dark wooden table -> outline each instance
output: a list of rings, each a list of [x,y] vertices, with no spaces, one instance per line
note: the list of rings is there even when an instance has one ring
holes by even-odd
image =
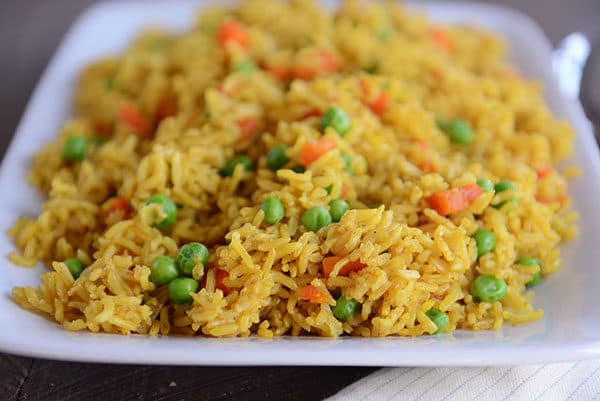
[[[0,400],[62,400],[185,400],[318,400],[333,394],[345,386],[373,371],[373,368],[302,367],[165,367],[91,364],[59,362],[0,354]],[[4,153],[35,84],[65,31],[80,12],[97,0],[0,0],[0,154]],[[499,0],[531,15],[540,23],[554,44],[571,31],[580,31],[600,41],[600,0]]]

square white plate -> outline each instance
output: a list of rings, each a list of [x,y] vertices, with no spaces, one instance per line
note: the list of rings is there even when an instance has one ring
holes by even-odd
[[[578,102],[565,100],[558,91],[551,72],[551,47],[544,35],[531,19],[510,9],[489,5],[423,2],[412,6],[425,9],[435,20],[446,22],[475,22],[504,36],[510,45],[512,61],[528,76],[536,77],[544,83],[546,98],[555,113],[568,119],[577,130],[575,161],[584,168],[583,176],[572,184],[571,190],[576,208],[581,214],[579,239],[563,247],[564,267],[560,272],[544,281],[536,290],[535,306],[545,309],[545,317],[536,323],[507,328],[497,332],[473,332],[459,331],[452,335],[405,338],[365,339],[282,338],[267,340],[257,338],[225,339],[129,336],[67,332],[58,325],[18,307],[10,298],[12,286],[39,285],[39,275],[43,268],[27,269],[14,266],[6,259],[2,264],[0,278],[0,350],[9,353],[66,360],[131,363],[209,365],[380,365],[392,366],[443,365],[502,365],[546,362],[600,357],[600,288],[600,271],[596,264],[600,259],[600,246],[596,243],[600,235],[600,160],[591,129]],[[76,21],[49,65],[35,91],[2,164],[0,175],[0,229],[4,233],[20,215],[33,215],[39,213],[41,197],[25,180],[30,158],[43,143],[53,138],[63,121],[68,117],[75,82],[82,67],[100,56],[120,51],[140,29],[150,24],[181,30],[190,29],[199,2],[181,0],[165,2],[139,2],[131,1],[102,3],[90,9]],[[10,238],[0,235],[0,255],[7,255],[13,248]]]

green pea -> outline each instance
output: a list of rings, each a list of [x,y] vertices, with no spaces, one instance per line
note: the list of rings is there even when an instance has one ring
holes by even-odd
[[[472,295],[475,302],[492,302],[501,301],[505,296],[507,292],[507,286],[504,280],[497,278],[492,275],[480,275],[471,283],[470,290],[470,294]]]
[[[301,217],[301,221],[304,227],[309,230],[315,232],[324,227],[328,226],[332,221],[331,216],[327,209],[322,206],[316,206],[304,212]]]
[[[496,241],[495,236],[491,231],[483,229],[479,229],[471,236],[475,239],[477,246],[477,253],[478,257],[483,255],[494,250],[496,245]]]
[[[493,207],[497,209],[502,209],[505,205],[509,204],[518,205],[520,202],[521,201],[517,198],[510,198],[512,199],[505,200],[497,204],[492,206]]]
[[[306,170],[306,168],[305,167],[301,165],[297,165],[297,166],[292,167],[292,171],[293,171],[300,174],[304,173]]]
[[[340,156],[344,162],[345,166],[345,171],[346,171],[353,175],[355,174],[355,172],[351,165],[352,160],[349,155],[343,154]]]
[[[535,286],[540,283],[542,279],[542,275],[540,271],[538,271],[534,273],[532,279],[526,283],[526,287],[529,288],[531,288]]]
[[[502,180],[497,183],[496,183],[494,188],[497,193],[502,192],[508,190],[514,190],[516,189],[516,185],[510,181],[506,180]]]
[[[176,264],[180,272],[185,275],[192,275],[192,271],[197,264],[197,263],[201,263],[205,268],[208,264],[209,256],[209,252],[206,246],[198,242],[194,242],[184,245],[180,250],[176,259]]]
[[[85,267],[83,263],[80,259],[76,258],[70,258],[65,260],[64,260],[63,264],[64,263],[71,274],[75,280],[79,278],[80,274],[82,273],[85,268]]]
[[[495,190],[494,185],[492,181],[486,178],[481,178],[476,181],[476,183],[479,187],[483,189],[484,192],[494,191]]]
[[[323,132],[327,127],[333,128],[338,134],[343,137],[347,133],[350,128],[351,124],[349,117],[345,111],[337,107],[332,107],[325,111],[321,119],[320,127]]]
[[[86,139],[81,136],[75,135],[68,138],[64,145],[62,152],[63,159],[68,162],[78,162],[84,159],[87,152],[88,144]]]
[[[326,190],[328,195],[330,195],[332,193],[333,189],[333,184],[330,184],[326,187],[325,188]],[[338,191],[338,194],[337,192],[336,197],[340,198],[342,194],[341,189],[341,187]]]
[[[528,256],[524,256],[526,257],[522,257],[516,261],[517,264],[525,266],[541,266],[541,262],[536,258]],[[526,283],[526,287],[531,288],[537,285],[541,281],[542,277],[541,272],[537,271],[529,282]]]
[[[329,204],[330,208],[330,212],[331,218],[333,222],[339,222],[343,216],[349,208],[349,206],[347,202],[343,200],[339,200],[335,199],[337,200],[332,200]]]
[[[438,127],[450,136],[450,140],[454,143],[465,145],[472,143],[474,139],[474,134],[471,127],[469,123],[465,121],[457,119],[446,121],[438,121]]]
[[[269,197],[262,203],[261,208],[264,212],[265,215],[264,220],[267,224],[275,224],[282,220],[285,214],[285,209],[281,201],[276,197]]]
[[[160,195],[155,195],[149,198],[146,202],[147,205],[154,204],[159,204],[162,208],[166,216],[163,220],[159,222],[154,224],[155,228],[164,229],[170,227],[176,219],[177,212],[177,208],[173,201],[167,196],[158,194]]]
[[[541,263],[538,258],[527,256],[519,258],[516,263],[520,265],[527,266],[541,266]]]
[[[190,304],[194,301],[190,293],[194,293],[198,291],[199,286],[196,280],[189,278],[175,278],[169,283],[168,288],[168,295],[170,300],[175,304]]]
[[[336,305],[332,309],[333,314],[338,320],[343,321],[347,320],[350,317],[357,312],[360,307],[361,306],[359,302],[353,299],[348,299],[341,295],[336,301]]]
[[[177,277],[179,273],[174,259],[168,256],[163,255],[156,258],[153,262],[151,268],[150,280],[157,286],[161,286],[168,283]]]
[[[437,331],[432,334],[442,333],[445,330],[449,323],[449,319],[447,315],[443,312],[436,308],[432,308],[425,313],[430,319],[437,327]]]
[[[242,155],[234,158],[226,163],[220,171],[220,175],[224,177],[228,176],[232,176],[234,172],[237,165],[242,165],[246,171],[251,171],[253,168],[253,164],[251,160],[246,156]]]
[[[232,67],[232,72],[238,73],[247,73],[252,72],[257,70],[257,67],[255,63],[249,60],[248,60],[240,62]]]
[[[291,160],[286,156],[287,147],[281,144],[271,148],[267,155],[267,161],[266,159],[267,167],[272,170],[275,171],[281,168]]]

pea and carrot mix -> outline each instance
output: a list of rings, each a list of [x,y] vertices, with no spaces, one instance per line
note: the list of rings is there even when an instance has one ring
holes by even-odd
[[[560,243],[575,238],[577,229],[567,186],[576,168],[560,169],[572,152],[573,131],[567,123],[554,117],[544,102],[540,84],[523,76],[507,62],[507,47],[499,37],[474,26],[442,26],[400,4],[345,0],[336,12],[325,11],[313,0],[288,1],[250,0],[232,8],[210,7],[201,11],[194,26],[183,35],[155,30],[143,32],[122,52],[94,62],[83,70],[73,96],[75,109],[54,140],[44,145],[33,158],[29,181],[46,196],[39,215],[19,218],[10,232],[16,249],[8,256],[13,263],[31,267],[42,261],[46,268],[37,287],[14,287],[12,297],[18,305],[54,320],[68,330],[128,334],[210,336],[348,335],[369,337],[433,335],[461,330],[486,330],[535,321],[543,316],[534,296],[561,266]]]

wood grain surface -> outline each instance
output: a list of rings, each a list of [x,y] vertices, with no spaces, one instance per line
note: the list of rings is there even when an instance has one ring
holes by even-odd
[[[19,400],[65,401],[74,400],[103,401],[144,400],[318,400],[333,394],[345,386],[373,371],[373,368],[304,367],[196,367],[163,367],[72,363],[36,359],[0,354],[0,400],[14,401]],[[77,15],[96,0],[0,0],[0,117],[0,154],[4,153],[33,88],[60,40]],[[498,1],[526,12],[539,22],[554,44],[571,31],[581,31],[597,41],[600,37],[600,0],[503,0]]]

